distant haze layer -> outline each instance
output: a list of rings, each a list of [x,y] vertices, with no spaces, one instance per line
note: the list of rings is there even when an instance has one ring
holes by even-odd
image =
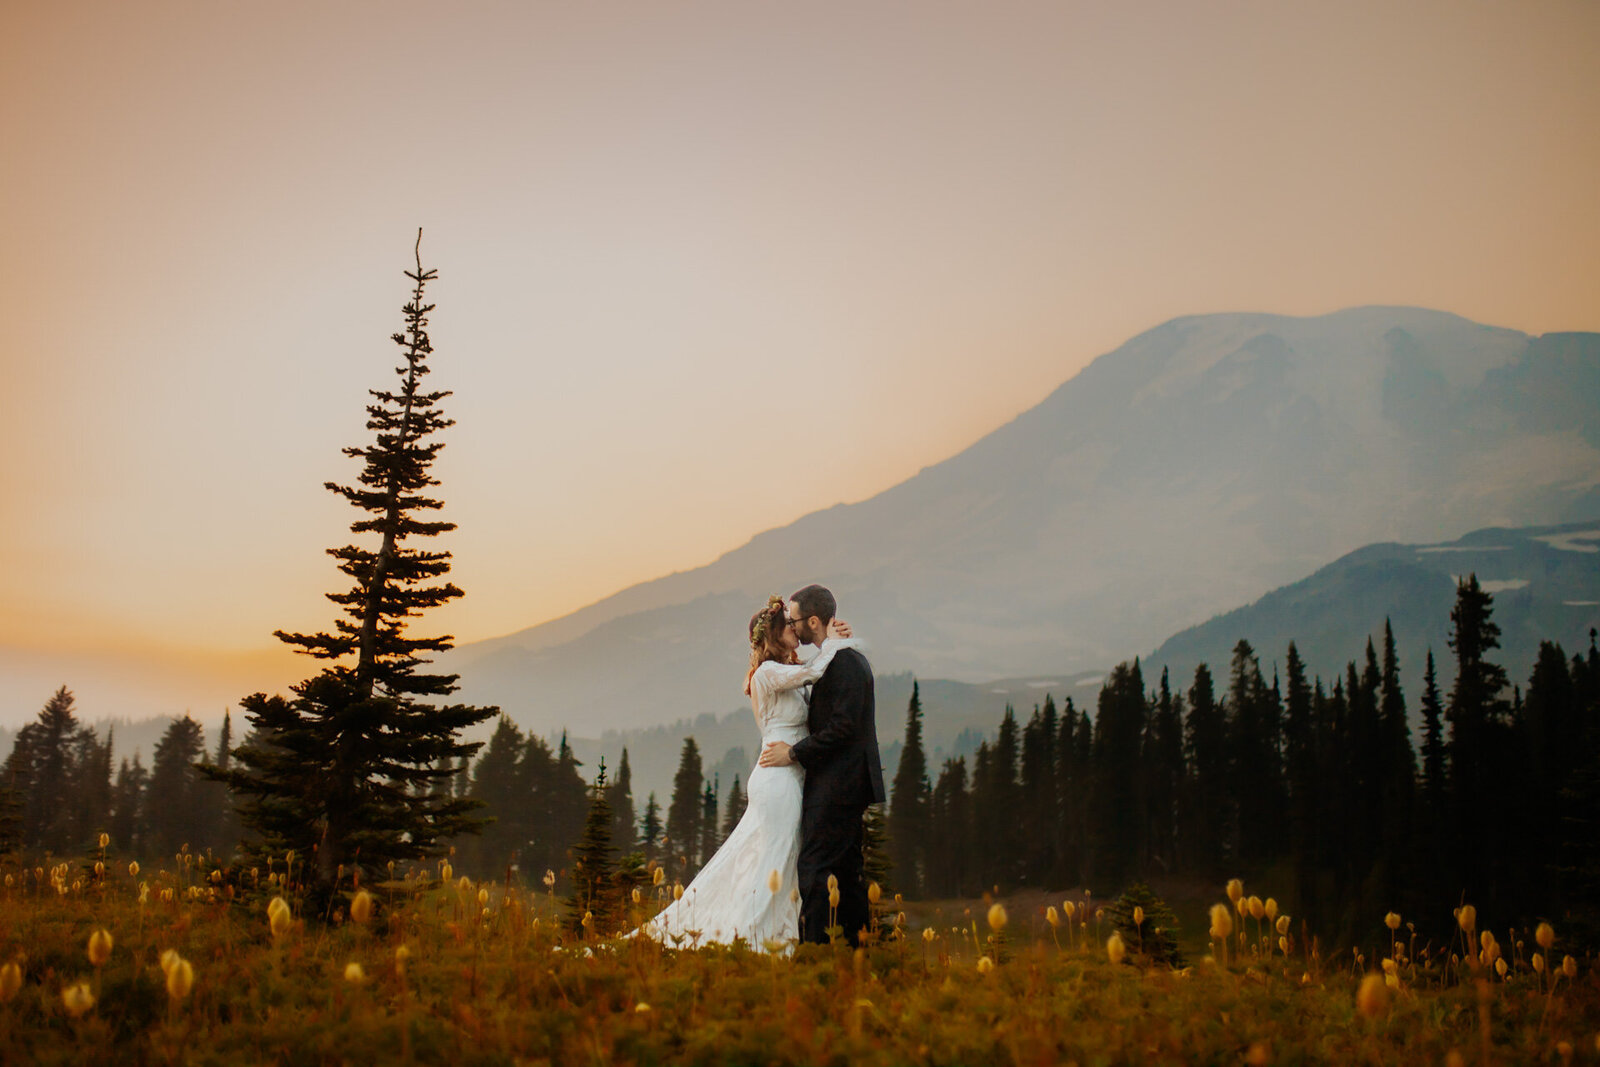
[[[737,706],[745,653],[743,622],[766,595],[820,579],[836,590],[844,614],[870,642],[877,670],[970,681],[1107,667],[1146,652],[1174,632],[1244,603],[1373,541],[1439,542],[1478,528],[1600,519],[1600,334],[1526,335],[1423,309],[1372,307],[1312,318],[1215,314],[1173,320],[1106,354],[1030,410],[958,455],[863,503],[832,508],[763,534],[710,565],[632,588],[564,619],[457,650],[446,661],[463,675],[465,695],[498,704],[537,730],[584,723],[584,731],[656,723]]]

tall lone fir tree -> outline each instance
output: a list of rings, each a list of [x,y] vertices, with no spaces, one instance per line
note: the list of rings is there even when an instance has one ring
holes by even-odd
[[[404,307],[405,331],[391,336],[403,352],[397,391],[371,391],[367,426],[376,436],[369,446],[342,450],[366,463],[354,487],[328,482],[326,487],[366,515],[351,524],[351,532],[378,536],[376,549],[351,545],[328,550],[354,584],[347,592],[327,594],[344,612],[331,633],[303,634],[275,631],[277,638],[331,665],[293,688],[293,699],[257,693],[241,701],[255,734],[234,752],[232,766],[208,771],[243,796],[239,812],[260,853],[279,854],[290,848],[315,861],[308,871],[320,896],[332,893],[341,866],[348,872],[358,863],[369,870],[437,853],[441,839],[480,829],[485,821],[471,814],[481,804],[448,788],[457,762],[480,746],[458,741],[459,731],[494,715],[498,708],[420,703],[455,691],[457,675],[423,673],[424,655],[452,648],[452,636],[408,637],[407,622],[427,610],[464,595],[454,584],[436,582],[448,573],[450,553],[411,548],[409,541],[454,530],[454,524],[420,517],[443,506],[425,491],[438,483],[428,472],[442,444],[429,438],[453,424],[437,406],[450,393],[422,390],[431,348],[424,291],[437,272],[422,269],[419,229],[411,299]]]

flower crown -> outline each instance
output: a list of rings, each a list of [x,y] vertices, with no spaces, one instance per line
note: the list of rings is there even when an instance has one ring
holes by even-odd
[[[768,635],[773,622],[782,620],[785,612],[785,603],[781,597],[775,594],[770,596],[764,609],[760,612],[750,635],[751,648],[761,648]]]

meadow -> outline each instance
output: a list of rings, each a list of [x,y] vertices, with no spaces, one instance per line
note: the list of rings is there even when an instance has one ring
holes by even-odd
[[[915,904],[883,897],[877,940],[866,948],[776,945],[694,948],[604,936],[592,926],[571,928],[553,887],[454,878],[447,860],[364,889],[348,879],[346,895],[324,915],[305,916],[294,861],[230,870],[185,852],[168,869],[150,872],[108,856],[48,867],[6,867],[0,912],[0,1062],[19,1063],[857,1064],[1096,1063],[1600,1063],[1600,989],[1592,956],[1569,957],[1558,929],[1492,930],[1490,919],[1462,909],[1450,945],[1424,944],[1402,916],[1374,917],[1388,941],[1323,957],[1311,926],[1236,882],[1217,887],[1207,929],[1173,939],[1140,909],[1079,894]],[[676,889],[661,877],[632,902],[628,922],[649,917]],[[1162,943],[1185,959],[1160,962]]]

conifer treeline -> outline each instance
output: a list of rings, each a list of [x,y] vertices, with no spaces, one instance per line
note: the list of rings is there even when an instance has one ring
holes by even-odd
[[[114,731],[102,743],[91,728],[78,721],[73,693],[64,685],[47,701],[36,720],[20,728],[8,758],[0,766],[0,853],[66,856],[89,852],[101,832],[109,833],[118,853],[145,858],[166,857],[188,847],[197,853],[212,848],[218,855],[231,855],[240,833],[226,787],[201,775],[198,766],[228,767],[232,742],[231,716],[225,716],[215,753],[205,750],[201,725],[188,716],[172,720],[155,747],[151,767],[145,768],[139,755],[122,759],[113,775]]]
[[[1463,897],[1504,915],[1553,915],[1600,899],[1600,650],[1569,658],[1559,645],[1545,641],[1526,687],[1511,687],[1492,654],[1499,644],[1490,598],[1473,576],[1459,585],[1449,644],[1457,678],[1447,694],[1439,691],[1431,649],[1416,704],[1417,738],[1391,629],[1335,678],[1310,677],[1293,642],[1286,648],[1284,677],[1265,678],[1256,650],[1240,640],[1220,681],[1203,663],[1184,686],[1165,672],[1150,686],[1138,660],[1115,667],[1102,686],[1094,713],[1047,698],[1024,723],[1008,708],[995,736],[931,773],[923,747],[920,690],[914,685],[887,817],[873,825],[873,839],[887,838],[875,877],[910,898],[972,896],[992,886],[1119,890],[1133,880],[1174,875],[1218,878],[1286,865],[1295,907],[1336,937],[1359,917],[1394,909],[1425,915]],[[171,722],[147,770],[136,756],[112,774],[113,738],[101,742],[75,718],[72,695],[63,687],[19,736],[0,772],[0,849],[63,855],[87,852],[101,829],[127,854],[157,859],[187,846],[232,857],[242,834],[223,785],[201,769],[226,769],[232,736],[228,719],[215,754],[205,751],[199,725],[187,717]],[[554,747],[502,717],[475,764],[456,763],[448,787],[455,797],[482,802],[493,821],[480,835],[456,838],[456,865],[481,877],[499,877],[514,865],[531,884],[550,870],[567,886],[596,804],[565,734]],[[656,860],[686,883],[732,831],[746,805],[742,784],[707,781],[699,748],[689,737],[665,808],[652,792],[641,808],[633,794],[627,751],[603,786],[611,855]]]
[[[1392,629],[1385,623],[1382,653],[1372,644],[1336,678],[1310,677],[1293,642],[1286,651],[1285,677],[1266,680],[1255,649],[1241,639],[1221,683],[1203,663],[1183,689],[1166,672],[1150,687],[1138,660],[1120,665],[1105,679],[1093,718],[1069,699],[1060,709],[1049,696],[1023,725],[1009,706],[998,730],[973,756],[946,760],[934,779],[924,772],[918,692],[913,688],[904,753],[889,804],[897,888],[911,896],[971,896],[991,886],[1060,888],[1084,884],[1112,893],[1134,880],[1185,873],[1210,879],[1290,864],[1298,913],[1321,916],[1329,934],[1349,930],[1358,917],[1396,909],[1426,915],[1465,897],[1500,914],[1524,917],[1600,902],[1600,662],[1591,631],[1588,653],[1568,658],[1559,645],[1545,641],[1526,688],[1508,688],[1506,672],[1491,659],[1499,640],[1489,596],[1472,575],[1459,584],[1450,642],[1457,678],[1448,695],[1439,692],[1431,649],[1419,699],[1421,737],[1414,742]]]

